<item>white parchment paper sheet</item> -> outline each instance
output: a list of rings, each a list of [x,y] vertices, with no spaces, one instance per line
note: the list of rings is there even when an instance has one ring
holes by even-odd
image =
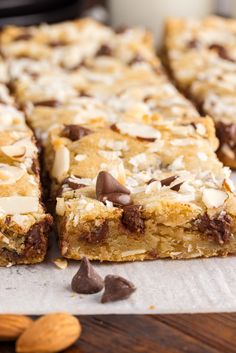
[[[70,288],[71,279],[79,267],[79,262],[70,262],[66,270],[60,270],[51,262],[51,258],[57,257],[56,250],[52,249],[45,263],[33,266],[20,266],[8,268],[0,268],[0,313],[21,313],[38,315],[56,311],[67,311],[74,314],[133,314],[156,313],[189,313],[212,312],[231,312],[236,311],[236,257],[204,259],[197,259],[184,261],[162,260],[143,262],[116,264],[94,264],[101,275],[116,274],[131,280],[137,287],[137,291],[127,300],[114,303],[100,304],[101,293],[86,296],[73,293]],[[236,172],[233,177],[236,179]]]

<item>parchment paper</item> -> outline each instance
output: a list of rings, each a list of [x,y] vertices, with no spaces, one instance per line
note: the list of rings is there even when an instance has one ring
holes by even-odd
[[[73,314],[81,315],[96,314],[113,314],[180,313],[225,312],[231,312],[236,311],[236,257],[204,259],[197,259],[184,261],[176,260],[162,260],[117,264],[101,264],[97,263],[94,265],[101,275],[114,274],[120,275],[132,281],[138,289],[128,300],[105,304],[100,303],[101,293],[90,295],[79,295],[72,292],[70,288],[71,279],[79,267],[79,262],[69,262],[69,266],[64,270],[58,268],[50,261],[54,258],[58,257],[56,244],[53,245],[47,259],[43,264],[31,266],[20,266],[8,268],[0,268],[0,313],[21,313],[38,315],[58,311],[67,311]],[[236,181],[236,172],[232,178]]]

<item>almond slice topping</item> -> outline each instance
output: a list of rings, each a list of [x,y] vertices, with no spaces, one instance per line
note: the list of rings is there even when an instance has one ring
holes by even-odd
[[[52,170],[52,176],[58,180],[58,181],[62,181],[65,177],[70,167],[70,153],[67,147],[66,147],[62,145],[58,147],[56,151],[55,158]]]
[[[17,146],[13,144],[13,145],[6,146],[2,146],[1,149],[4,154],[13,159],[21,159],[26,153],[26,147],[22,146]]]
[[[129,136],[138,138],[149,141],[154,141],[161,138],[161,136],[160,132],[151,126],[146,125],[142,124],[132,123],[120,122],[115,125],[115,126],[119,131],[120,133],[129,135]]]
[[[1,212],[2,212],[9,215],[19,214],[23,214],[28,213],[37,212],[39,208],[39,201],[38,197],[22,196],[13,196],[11,197],[1,197],[0,200],[0,208]]]
[[[22,169],[18,167],[6,165],[7,164],[0,164],[0,185],[7,184],[12,184],[16,182],[20,179],[22,178],[25,173],[26,172]]]
[[[207,207],[210,208],[217,208],[223,205],[226,200],[228,197],[227,193],[226,193],[223,191],[211,188],[205,188],[203,191],[202,196],[202,200]]]

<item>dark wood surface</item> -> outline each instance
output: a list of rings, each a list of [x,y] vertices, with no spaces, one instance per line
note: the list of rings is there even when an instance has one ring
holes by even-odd
[[[218,353],[236,353],[236,313],[234,314],[215,314],[193,315],[179,315],[127,316],[85,316],[79,318],[81,322],[83,330],[80,340],[74,346],[67,349],[64,353]],[[14,344],[2,343],[0,346],[0,353],[14,353]]]

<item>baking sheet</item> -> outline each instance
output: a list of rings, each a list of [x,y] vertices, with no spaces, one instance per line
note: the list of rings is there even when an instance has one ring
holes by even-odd
[[[70,288],[71,279],[79,267],[79,263],[74,261],[69,262],[69,266],[64,270],[59,269],[52,263],[52,259],[58,257],[56,244],[52,244],[47,260],[42,264],[31,266],[19,266],[8,268],[0,268],[0,313],[19,313],[37,315],[58,311],[67,311],[73,314],[81,315],[98,314],[122,314],[179,313],[228,312],[236,312],[236,257],[188,260],[184,261],[176,260],[162,260],[117,264],[101,264],[97,263],[94,265],[101,275],[116,274],[131,280],[136,286],[137,290],[128,300],[105,304],[100,303],[101,293],[90,295],[79,295],[72,292]],[[236,172],[232,177],[236,182]]]

